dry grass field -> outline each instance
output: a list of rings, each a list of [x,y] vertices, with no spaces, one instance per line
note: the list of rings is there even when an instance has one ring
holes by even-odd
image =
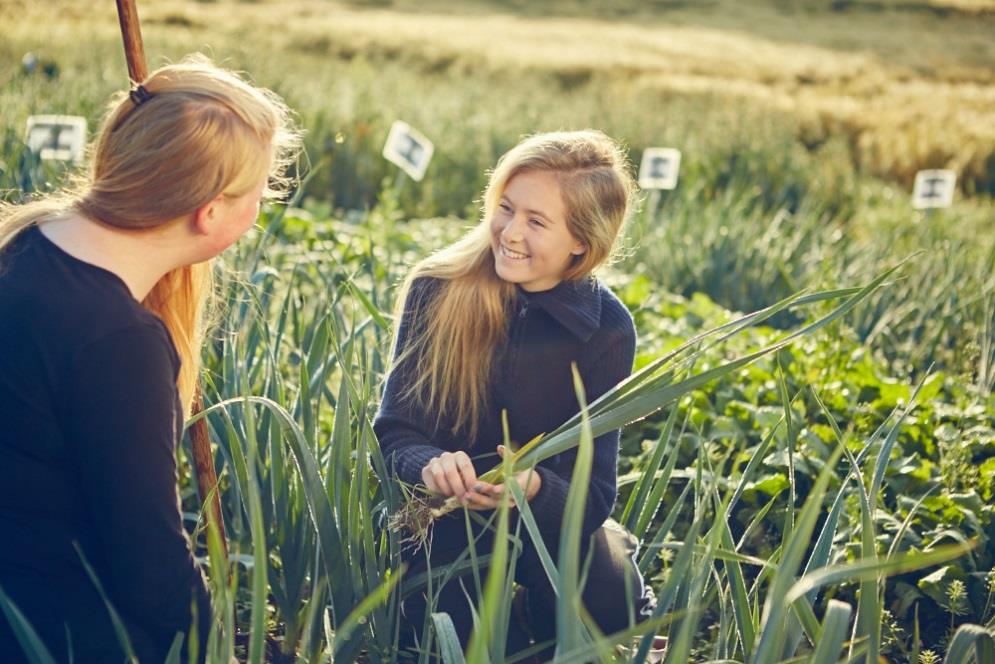
[[[316,105],[333,84],[323,72],[330,60],[409,63],[420,72],[479,75],[552,72],[566,91],[594,80],[613,82],[612,95],[622,88],[671,96],[712,95],[720,104],[786,112],[797,119],[798,137],[808,146],[818,146],[835,134],[846,138],[855,164],[865,173],[893,178],[907,185],[920,167],[946,167],[958,170],[965,193],[993,192],[995,181],[995,2],[984,0],[937,0],[916,2],[732,0],[582,3],[570,0],[530,3],[513,0],[472,0],[465,2],[383,0],[343,3],[320,0],[236,1],[147,0],[138,4],[153,58],[203,48],[221,55],[243,54],[261,81],[273,76],[306,89]],[[19,45],[51,44],[53,49],[68,49],[81,68],[97,53],[114,52],[117,36],[113,2],[54,1],[2,0],[0,18],[12,56]],[[16,70],[11,61],[0,64],[0,90]]]

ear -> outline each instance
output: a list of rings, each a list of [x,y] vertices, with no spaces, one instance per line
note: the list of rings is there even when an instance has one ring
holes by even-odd
[[[193,214],[193,228],[196,233],[202,235],[209,235],[216,228],[220,215],[219,205],[223,196],[219,195],[199,208],[197,208]]]
[[[580,242],[576,242],[574,247],[571,251],[571,255],[579,256],[587,252],[588,249],[586,245]]]

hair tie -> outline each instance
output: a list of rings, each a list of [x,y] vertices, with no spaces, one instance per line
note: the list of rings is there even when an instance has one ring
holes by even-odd
[[[146,102],[154,96],[142,85],[139,85],[129,92],[129,96],[134,105],[137,107]]]

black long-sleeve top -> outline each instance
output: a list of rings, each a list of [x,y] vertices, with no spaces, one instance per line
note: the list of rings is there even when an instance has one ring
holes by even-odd
[[[175,449],[182,426],[182,411],[175,384],[180,362],[163,322],[136,302],[124,282],[114,274],[70,256],[31,226],[0,253],[0,531],[5,537],[0,549],[0,586],[27,617],[58,661],[66,661],[71,647],[77,662],[122,661],[106,606],[88,575],[74,544],[79,546],[127,628],[141,662],[162,661],[176,633],[190,631],[192,601],[197,607],[200,644],[205,644],[211,609],[207,589],[183,527],[177,488]],[[4,620],[0,620],[0,662],[18,662],[23,658]]]
[[[474,442],[452,432],[445,422],[437,429],[434,414],[421,412],[399,397],[404,386],[419,369],[416,357],[394,366],[388,377],[374,428],[388,464],[399,479],[410,484],[421,483],[421,471],[427,462],[444,451],[466,451],[473,459],[478,475],[496,464],[495,457],[476,458],[491,453],[503,439],[501,412],[507,410],[511,440],[522,445],[539,434],[551,432],[579,411],[570,364],[576,362],[589,404],[631,373],[635,346],[635,331],[631,315],[611,291],[594,278],[573,282],[563,282],[548,291],[530,293],[518,288],[514,311],[510,316],[507,342],[494,360],[489,401]],[[610,516],[615,500],[619,431],[613,431],[595,438],[592,472],[584,519],[584,532],[592,532]],[[560,528],[576,454],[575,449],[539,463],[537,470],[543,483],[529,505],[541,531],[554,534]],[[394,353],[404,348],[410,329],[419,323],[412,314],[432,315],[431,301],[443,282],[432,278],[419,278],[411,285]]]

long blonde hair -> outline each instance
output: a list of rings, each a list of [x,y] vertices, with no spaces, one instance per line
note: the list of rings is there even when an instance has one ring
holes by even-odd
[[[567,225],[571,235],[585,246],[585,252],[576,257],[563,276],[564,282],[583,279],[611,257],[635,188],[626,158],[620,146],[599,130],[541,133],[525,139],[500,158],[484,191],[481,221],[460,240],[417,263],[402,284],[395,304],[395,339],[405,310],[405,303],[414,279],[431,276],[444,282],[429,302],[422,305],[431,309],[430,316],[417,311],[407,313],[424,323],[411,327],[410,336],[394,362],[417,362],[413,380],[402,390],[401,399],[411,401],[419,410],[436,414],[436,427],[446,427],[454,435],[468,435],[468,446],[474,443],[488,398],[493,356],[506,340],[510,310],[515,298],[515,285],[498,278],[492,253],[490,221],[508,184],[515,175],[532,170],[555,174],[567,213]]]
[[[287,106],[275,93],[253,86],[233,72],[214,66],[206,57],[196,55],[156,70],[141,84],[151,97],[139,105],[124,91],[111,98],[90,156],[88,172],[64,191],[33,203],[0,206],[0,251],[26,228],[57,215],[73,211],[100,223],[124,229],[146,229],[188,215],[221,194],[236,197],[247,194],[268,173],[271,181],[266,193],[270,196],[288,184],[284,172],[300,151],[301,138]],[[212,265],[208,262],[177,268],[161,278],[141,303],[160,318],[170,332],[182,363],[177,383],[185,408],[191,404],[199,371],[205,312],[212,290]]]

